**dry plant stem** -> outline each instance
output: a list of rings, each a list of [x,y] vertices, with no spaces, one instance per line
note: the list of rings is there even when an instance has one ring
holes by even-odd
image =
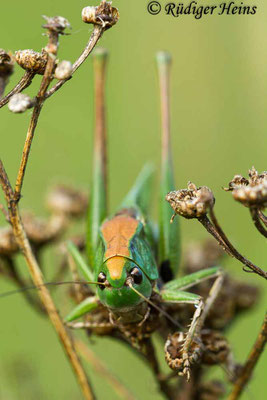
[[[9,213],[10,222],[13,228],[13,232],[17,242],[24,256],[34,283],[35,285],[39,287],[41,299],[65,349],[79,382],[85,398],[88,400],[94,399],[94,395],[86,375],[75,350],[73,344],[57,311],[49,292],[45,286],[43,276],[35,256],[32,250],[24,229],[22,223],[18,208],[18,202],[20,198],[22,185],[31,145],[34,133],[42,107],[44,100],[44,95],[52,79],[52,74],[54,67],[58,44],[58,32],[51,30],[49,33],[49,42],[47,48],[49,56],[45,71],[37,97],[37,103],[34,108],[24,147],[23,154],[14,192],[13,191],[2,163],[0,161],[0,181],[7,201]]]
[[[90,54],[96,45],[98,41],[101,37],[105,29],[105,28],[99,25],[95,25],[93,31],[87,44],[85,48],[80,56],[73,65],[71,77],[59,81],[49,90],[45,93],[45,100],[51,96],[58,90],[70,79],[71,79],[76,70],[77,70]]]
[[[74,344],[76,348],[83,358],[91,364],[96,372],[104,378],[104,381],[107,381],[114,390],[120,399],[134,400],[135,398],[133,395],[120,381],[110,370],[88,347],[83,341],[76,339]]]
[[[240,254],[231,243],[228,239],[224,232],[219,224],[214,212],[213,209],[210,209],[210,214],[211,220],[216,230],[224,242],[227,246],[232,256],[238,260],[243,264],[248,267],[251,271],[252,272],[254,272],[259,275],[266,279],[267,279],[267,272],[264,271],[255,265],[250,261]]]
[[[14,199],[14,194],[1,160],[0,161],[0,182],[2,187],[8,204],[9,216],[11,224],[13,228],[14,235],[27,263],[31,276],[35,285],[39,287],[39,294],[51,321],[56,330],[68,356],[72,366],[75,372],[83,392],[85,399],[90,400],[95,398],[86,375],[75,350],[71,339],[68,334],[55,306],[48,290],[44,285],[44,281],[43,276],[32,250],[21,221],[17,203]]]
[[[243,367],[241,374],[235,383],[232,391],[227,400],[235,400],[239,398],[248,382],[257,363],[261,354],[263,351],[267,341],[267,313],[266,313],[261,329],[251,351],[245,364]]]
[[[258,210],[253,208],[250,208],[251,217],[252,217],[254,224],[257,229],[263,236],[267,238],[267,231],[263,226],[260,219],[258,214]]]
[[[210,221],[207,216],[203,216],[205,217],[198,218],[199,221],[205,228],[217,241],[227,253],[228,255],[232,256],[232,255],[226,244],[216,230],[213,225]]]
[[[264,224],[267,228],[267,218],[263,213],[261,210],[256,211],[258,212],[258,215],[260,219]]]
[[[26,71],[25,73],[15,87],[4,97],[0,100],[0,108],[1,108],[6,105],[11,97],[15,94],[20,93],[31,84],[33,79],[35,75],[35,73],[31,71]]]
[[[44,96],[49,85],[52,79],[52,75],[55,64],[57,52],[58,44],[58,32],[51,30],[49,33],[49,42],[47,46],[48,58],[46,68],[44,74],[36,100],[37,100],[36,105],[33,110],[33,111],[25,142],[20,166],[16,181],[14,197],[15,201],[19,201],[25,173],[25,171],[29,156],[32,142],[37,124],[44,100]]]

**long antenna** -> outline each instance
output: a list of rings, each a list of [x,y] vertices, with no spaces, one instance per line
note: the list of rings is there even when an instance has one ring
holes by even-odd
[[[86,281],[64,281],[62,282],[47,282],[41,285],[35,286],[36,285],[29,286],[19,289],[9,291],[2,293],[0,293],[0,298],[8,297],[9,296],[19,293],[29,290],[39,289],[44,286],[53,286],[68,285],[72,284],[83,285],[88,284],[105,285],[105,284],[100,282],[96,282],[90,281],[92,282]]]

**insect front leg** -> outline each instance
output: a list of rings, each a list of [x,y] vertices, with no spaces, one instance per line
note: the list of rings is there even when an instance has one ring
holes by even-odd
[[[222,286],[223,280],[223,273],[221,269],[217,267],[203,270],[180,279],[172,281],[165,285],[161,293],[162,298],[165,302],[178,303],[190,303],[195,305],[196,307],[192,320],[186,333],[180,333],[177,338],[177,346],[179,346],[179,357],[176,361],[171,358],[167,360],[171,367],[179,370],[181,375],[185,375],[189,380],[190,376],[190,367],[198,358],[199,354],[203,350],[203,346],[199,338],[201,329],[202,329],[206,318]],[[179,290],[190,287],[200,282],[210,278],[216,278],[209,292],[209,294],[205,302],[203,300],[200,296]],[[165,347],[166,353],[168,358],[168,348],[170,344],[170,340],[168,340]]]

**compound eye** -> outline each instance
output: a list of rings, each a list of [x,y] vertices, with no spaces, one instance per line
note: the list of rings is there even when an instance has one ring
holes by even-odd
[[[106,279],[106,275],[102,272],[100,272],[98,276],[98,282],[101,283],[105,283]],[[102,285],[98,285],[101,290],[104,290],[105,288],[105,286],[101,284]]]
[[[131,278],[132,277],[135,284],[140,284],[142,282],[143,276],[143,275],[139,268],[135,267],[130,271]]]

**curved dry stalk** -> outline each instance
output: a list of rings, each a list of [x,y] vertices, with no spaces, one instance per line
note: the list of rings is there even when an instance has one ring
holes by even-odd
[[[25,89],[31,84],[33,79],[35,75],[35,72],[31,71],[26,71],[20,80],[14,88],[4,97],[0,100],[0,108],[1,108],[6,105],[11,97],[15,94],[20,93]]]
[[[260,219],[258,212],[258,210],[254,208],[250,208],[250,213],[255,226],[260,233],[265,237],[267,238],[267,231],[263,226]]]
[[[218,221],[212,208],[210,210],[210,214],[211,220],[215,228],[225,244],[227,245],[228,249],[233,257],[240,261],[240,262],[246,266],[253,272],[261,276],[266,279],[267,279],[267,272],[264,271],[249,260],[240,254],[236,249],[231,243],[222,229]]]
[[[31,276],[34,283],[39,289],[39,294],[43,304],[54,327],[58,334],[64,348],[73,368],[82,389],[85,399],[90,400],[94,399],[94,395],[85,372],[75,350],[71,339],[67,332],[65,327],[57,311],[56,307],[48,290],[44,284],[43,276],[37,261],[35,257],[24,229],[19,212],[17,201],[14,201],[14,193],[3,165],[0,159],[0,182],[2,187],[8,204],[9,216],[10,220],[16,240],[24,256]]]
[[[245,364],[242,369],[241,374],[235,383],[233,389],[228,398],[228,400],[235,400],[239,398],[248,382],[257,363],[261,354],[263,351],[267,341],[267,313],[266,313],[261,329],[251,351]]]
[[[75,72],[82,64],[90,54],[94,48],[101,37],[105,29],[103,26],[95,25],[93,31],[87,44],[85,48],[82,53],[73,65],[72,72],[71,76],[68,78],[61,80],[60,80],[49,90],[45,93],[45,99],[49,98],[50,97],[58,90],[69,80],[70,80]]]
[[[267,218],[263,213],[262,211],[258,209],[258,211],[257,209],[258,215],[260,219],[264,224],[267,228]]]
[[[129,389],[124,386],[121,382],[107,367],[93,352],[92,350],[88,348],[83,341],[75,339],[74,345],[83,358],[91,364],[96,372],[104,378],[110,385],[114,390],[118,397],[122,399],[133,400],[135,399],[134,395],[129,391]]]

